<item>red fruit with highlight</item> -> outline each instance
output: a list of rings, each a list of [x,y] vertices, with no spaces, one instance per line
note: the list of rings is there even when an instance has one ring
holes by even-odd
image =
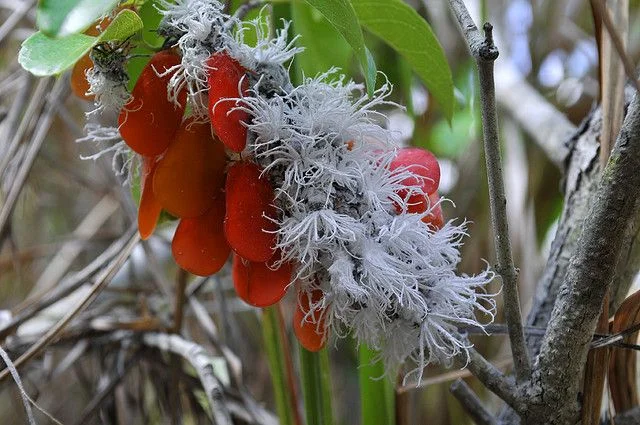
[[[295,335],[302,346],[309,351],[314,352],[320,351],[324,346],[326,342],[326,331],[324,313],[324,309],[316,310],[313,314],[313,318],[309,317],[305,320],[305,317],[310,310],[310,306],[320,301],[323,296],[323,292],[319,289],[313,289],[310,296],[305,292],[299,292],[297,305],[293,320],[293,326]]]
[[[128,146],[137,153],[146,156],[157,156],[166,150],[180,126],[186,103],[186,92],[182,91],[179,97],[179,106],[167,100],[167,87],[171,74],[160,77],[157,73],[163,73],[168,69],[181,63],[181,58],[177,55],[168,51],[162,51],[154,55],[145,67],[139,77],[132,92],[132,98],[121,111],[118,120],[120,133]]]
[[[261,177],[261,170],[258,165],[247,162],[238,162],[229,169],[226,184],[226,206],[225,233],[230,246],[238,255],[245,259],[256,262],[265,262],[273,256],[276,239],[274,232],[276,228],[275,223],[267,217],[273,218],[277,215],[274,204],[274,190],[266,177]]]
[[[191,218],[200,216],[211,207],[224,184],[224,171],[226,164],[226,156],[224,148],[220,141],[212,136],[210,126],[206,123],[197,123],[187,119],[181,126],[163,157],[159,162],[153,180],[153,192],[163,208],[173,215],[182,218]]]
[[[172,253],[177,264],[183,269],[200,276],[209,276],[219,271],[224,265],[230,253],[230,249],[226,241],[223,230],[224,210],[224,196],[219,196],[208,211],[200,217],[194,218],[185,218],[180,221],[172,242]]]
[[[142,173],[141,180],[141,195],[138,213],[138,222],[139,232],[143,240],[148,239],[153,233],[162,210],[162,207],[156,198],[153,192],[153,187],[152,183],[157,165],[155,157],[143,157]]]
[[[285,295],[291,280],[292,267],[290,263],[284,263],[277,269],[273,270],[271,267],[275,261],[265,262],[253,262],[245,260],[235,254],[233,261],[232,273],[234,285],[238,296],[243,300],[249,304],[258,307],[268,307],[278,302]]]
[[[239,153],[246,147],[247,128],[242,124],[248,120],[248,114],[244,111],[237,110],[231,111],[236,105],[234,101],[221,99],[240,97],[239,86],[244,94],[248,89],[248,81],[246,77],[246,70],[234,59],[224,53],[218,53],[213,55],[207,60],[209,93],[209,112],[211,124],[216,134],[228,149]]]
[[[420,185],[425,195],[429,195],[437,191],[440,180],[440,169],[436,157],[430,152],[420,148],[403,148],[398,150],[396,158],[391,162],[390,167],[392,171],[402,167],[407,167],[417,177],[413,178],[407,178],[402,182],[406,185]],[[426,199],[421,194],[413,194],[409,196],[408,203],[409,204],[407,212],[412,213],[420,213],[426,211],[427,207]],[[408,190],[402,190],[397,193],[403,198],[408,195]]]

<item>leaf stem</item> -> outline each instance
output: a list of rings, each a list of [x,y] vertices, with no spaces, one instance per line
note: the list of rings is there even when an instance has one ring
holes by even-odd
[[[307,425],[333,425],[328,355],[325,348],[319,352],[311,352],[300,346],[300,367],[302,375],[302,381],[305,409],[306,421]]]

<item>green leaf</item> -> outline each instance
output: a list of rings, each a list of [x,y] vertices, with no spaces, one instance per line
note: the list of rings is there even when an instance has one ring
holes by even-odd
[[[95,37],[82,34],[74,34],[61,38],[51,38],[40,32],[35,33],[23,42],[18,59],[20,64],[27,70],[37,76],[46,76],[58,74],[72,66],[93,47],[100,42],[124,40],[142,28],[142,22],[135,12],[128,10],[124,10],[115,17],[111,23],[99,37]]]
[[[394,411],[394,391],[388,377],[384,377],[385,371],[383,362],[379,359],[374,362],[377,353],[364,345],[359,345],[359,364],[358,368],[361,412],[361,424],[371,424],[392,425],[395,423]]]
[[[164,42],[164,38],[157,33],[158,28],[163,15],[160,12],[158,8],[159,0],[149,0],[143,4],[138,13],[144,24],[144,30],[142,33],[143,40],[152,48],[160,48]]]
[[[134,12],[130,10],[122,10],[113,20],[111,23],[99,37],[97,42],[116,41],[125,40],[143,28],[144,24],[140,17]]]
[[[321,13],[314,8],[302,2],[291,2],[291,16],[293,20],[294,33],[300,35],[297,45],[304,47],[304,51],[296,55],[295,59],[297,68],[310,78],[335,66],[346,72],[349,65],[352,50],[345,40],[325,18]],[[301,75],[296,75],[297,79]]]
[[[75,34],[59,39],[50,38],[38,31],[24,41],[20,50],[18,60],[22,67],[36,76],[48,76],[57,74],[74,65],[77,60],[87,53],[93,46],[98,38],[81,34]]]
[[[296,422],[295,406],[293,404],[291,395],[294,389],[290,388],[287,373],[287,357],[284,352],[283,341],[286,337],[283,327],[278,317],[278,305],[263,309],[262,324],[264,343],[269,366],[269,370],[271,375],[278,416],[280,425],[294,425]]]
[[[327,20],[344,38],[351,46],[362,67],[369,95],[371,96],[375,90],[376,74],[375,65],[370,54],[368,54],[364,41],[363,34],[353,7],[348,0],[304,0],[319,11]]]
[[[331,389],[329,363],[327,350],[324,349],[319,352],[311,352],[300,346],[299,354],[300,358],[301,379],[303,392],[305,414],[307,421],[307,425],[334,425],[332,410],[331,399],[332,392]]]
[[[82,32],[89,27],[99,18],[109,13],[119,2],[119,0],[40,0],[38,6],[36,14],[36,19],[37,27],[44,33],[51,37],[64,37],[73,34]]]
[[[408,62],[427,87],[439,104],[448,120],[452,119],[454,107],[454,100],[453,83],[450,69],[443,50],[427,22],[412,8],[401,0],[351,0],[354,9],[360,22],[366,29],[379,37],[398,51]]]

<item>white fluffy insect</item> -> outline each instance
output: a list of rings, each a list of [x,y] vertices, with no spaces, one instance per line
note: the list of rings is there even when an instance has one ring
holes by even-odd
[[[377,108],[394,106],[387,100],[392,87],[387,81],[369,98],[361,86],[347,80],[334,69],[294,87],[289,80],[286,65],[300,50],[288,36],[288,24],[271,38],[269,23],[262,20],[241,24],[239,20],[224,13],[222,3],[216,0],[179,0],[160,3],[164,17],[159,32],[175,43],[182,56],[182,63],[166,72],[173,73],[168,90],[168,98],[176,101],[178,92],[186,88],[193,115],[206,118],[207,60],[212,54],[226,52],[247,70],[251,90],[236,100],[236,106],[249,114],[247,147],[244,153],[264,168],[276,191],[277,221],[277,247],[282,251],[282,260],[296,263],[295,279],[300,282],[303,293],[320,287],[324,297],[312,304],[305,319],[329,329],[331,334],[340,336],[353,335],[358,341],[380,351],[389,371],[408,359],[415,361],[418,380],[427,364],[433,362],[449,364],[453,358],[467,352],[469,344],[460,327],[482,325],[474,316],[479,310],[492,321],[496,301],[484,289],[494,275],[489,269],[474,276],[461,275],[455,271],[461,259],[459,249],[466,234],[466,223],[456,225],[452,220],[436,231],[421,221],[436,205],[421,214],[406,214],[410,195],[426,196],[419,185],[407,186],[405,181],[417,181],[409,168],[389,169],[398,147],[394,135],[386,126],[386,116]],[[255,31],[257,42],[254,46],[244,43],[247,31]]]

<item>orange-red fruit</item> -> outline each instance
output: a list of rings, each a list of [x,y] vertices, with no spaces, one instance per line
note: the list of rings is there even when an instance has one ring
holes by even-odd
[[[293,320],[294,333],[302,346],[309,351],[316,352],[320,350],[324,347],[326,340],[326,331],[324,317],[324,310],[316,310],[313,315],[315,320],[310,317],[305,320],[306,315],[310,309],[310,305],[318,302],[322,299],[323,293],[320,289],[314,289],[311,293],[310,298],[305,291],[298,294],[298,301]]]
[[[227,148],[236,152],[241,152],[246,146],[247,129],[242,123],[248,120],[247,112],[237,110],[231,111],[236,105],[234,101],[220,99],[241,97],[238,87],[240,83],[243,94],[248,90],[248,81],[245,76],[246,70],[235,60],[224,53],[218,53],[213,55],[207,60],[209,93],[209,113],[212,127],[217,135]]]
[[[390,163],[390,169],[395,170],[400,167],[407,167],[417,177],[413,178],[407,178],[402,182],[406,185],[420,185],[425,195],[429,195],[437,191],[440,180],[440,169],[436,157],[430,152],[420,148],[403,148],[398,150],[397,157]],[[426,211],[428,204],[423,196],[419,194],[412,194],[408,200],[408,213],[420,213]],[[403,198],[407,196],[408,191],[402,190],[397,193]]]
[[[273,261],[267,262],[253,262],[245,260],[235,254],[233,261],[232,273],[235,289],[238,296],[243,300],[249,304],[258,307],[267,307],[276,303],[285,295],[291,280],[292,267],[290,263],[284,263],[277,270],[273,270],[268,266],[273,264]]]
[[[276,237],[274,233],[276,226],[268,217],[274,218],[277,214],[274,204],[274,190],[266,177],[260,177],[261,170],[258,165],[247,162],[238,162],[229,169],[226,184],[226,205],[225,234],[232,249],[240,256],[245,259],[256,262],[265,262],[273,256]]]
[[[191,218],[200,216],[212,206],[216,197],[220,196],[220,191],[224,183],[224,170],[226,163],[226,157],[224,148],[220,141],[213,137],[208,123],[197,123],[187,119],[181,126],[175,136],[175,140],[171,143],[162,159],[158,163],[153,180],[153,190],[156,197],[164,209],[173,215],[182,218]]]
[[[139,154],[146,156],[157,156],[166,150],[173,138],[181,122],[186,102],[186,91],[181,91],[179,98],[179,106],[167,100],[167,85],[172,75],[160,76],[156,73],[163,73],[168,69],[181,63],[180,56],[168,51],[162,51],[154,55],[144,68],[137,81],[132,92],[132,98],[121,111],[118,120],[120,133],[129,147]]]
[[[221,195],[206,213],[199,217],[182,219],[178,226],[172,242],[172,253],[177,264],[183,269],[200,276],[209,276],[219,271],[224,265],[230,253],[230,249],[226,241],[223,230],[224,208],[224,201]]]
[[[138,213],[138,222],[139,232],[143,240],[148,239],[154,231],[162,210],[162,207],[156,198],[153,192],[153,187],[152,183],[157,164],[156,158],[150,157],[143,157],[143,163],[141,181],[141,195]]]
[[[90,58],[89,54],[83,55],[74,66],[72,70],[71,79],[71,88],[73,93],[78,97],[85,100],[93,100],[94,96],[86,94],[90,87],[90,86],[86,78],[86,71],[94,66],[93,62]]]
[[[441,205],[439,202],[440,198],[437,192],[432,193],[434,194],[429,195],[430,206],[432,209],[429,214],[422,218],[422,221],[431,227],[435,230],[441,229],[444,225],[444,219],[442,210]]]

